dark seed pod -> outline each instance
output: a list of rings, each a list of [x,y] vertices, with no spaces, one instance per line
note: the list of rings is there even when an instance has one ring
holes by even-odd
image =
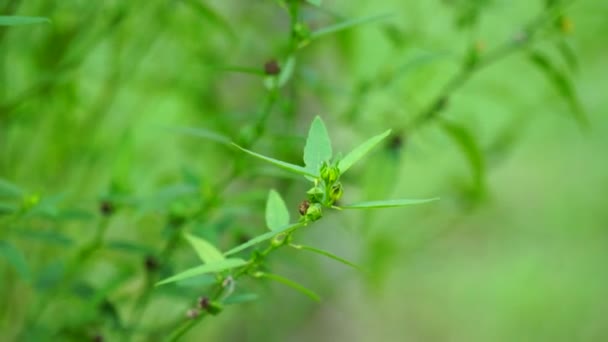
[[[279,65],[277,61],[273,59],[265,63],[264,68],[265,74],[270,76],[277,75],[279,74],[281,70]]]
[[[307,200],[303,200],[305,201],[301,202],[298,208],[300,215],[305,215],[307,211],[310,206],[310,202]]]
[[[105,200],[100,203],[99,208],[100,213],[104,216],[107,217],[111,216],[115,211],[115,207],[113,203],[107,200]]]
[[[144,263],[145,267],[148,272],[152,272],[158,269],[159,265],[159,263],[157,259],[153,256],[150,255],[146,257]]]

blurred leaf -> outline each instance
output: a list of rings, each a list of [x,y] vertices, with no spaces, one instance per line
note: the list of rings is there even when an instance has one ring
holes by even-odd
[[[218,14],[205,3],[205,1],[191,0],[184,0],[185,3],[189,5],[195,10],[203,17],[207,19],[208,21],[214,23],[218,27],[224,30],[234,41],[238,36],[232,27],[231,27],[229,22]]]
[[[289,224],[290,217],[289,212],[284,201],[278,192],[273,189],[271,189],[268,195],[266,206],[265,216],[266,220],[267,227],[272,231],[277,230]]]
[[[389,129],[383,133],[373,137],[369,139],[354,149],[338,162],[338,167],[341,173],[345,173],[351,166],[370,152],[372,148],[373,148],[390,134],[391,130]]]
[[[0,178],[0,198],[4,198],[17,199],[22,197],[24,193],[24,191],[19,187],[15,184],[10,182],[7,180]]]
[[[326,27],[315,31],[311,35],[311,39],[316,39],[326,35],[332,34],[338,32],[349,29],[369,23],[386,19],[393,16],[393,14],[384,13],[386,14],[380,14],[374,15],[348,20],[332,25]]]
[[[239,252],[243,250],[252,246],[271,239],[279,234],[298,227],[302,225],[302,223],[294,223],[296,224],[286,225],[281,228],[265,233],[254,238],[224,253],[225,257]]]
[[[258,68],[249,67],[235,66],[217,66],[219,67],[215,67],[215,69],[223,71],[239,73],[254,75],[259,76],[264,76],[266,75],[264,71],[262,69]]]
[[[299,174],[307,176],[316,177],[316,175],[309,172],[309,170],[303,167],[285,162],[268,157],[262,155],[249,150],[242,147],[234,143],[231,144],[241,150],[255,157],[268,162],[286,170]]]
[[[227,145],[231,144],[231,140],[227,137],[223,135],[204,128],[182,127],[176,127],[172,128],[177,132],[194,136],[198,137],[219,143]]]
[[[9,215],[15,213],[17,210],[17,206],[9,203],[0,203],[0,215]]]
[[[360,270],[359,266],[343,258],[337,256],[327,251],[326,251],[312,247],[303,245],[300,245],[290,244],[291,247],[301,250],[303,250],[311,252],[322,255],[342,263],[355,269]]]
[[[270,279],[278,282],[290,287],[303,294],[315,301],[320,301],[320,297],[316,293],[297,283],[291,280],[281,276],[274,274],[262,272],[257,272],[254,276],[258,277]]]
[[[243,293],[245,294],[233,295],[223,300],[223,304],[227,305],[234,304],[238,304],[257,300],[259,297],[257,294],[253,293]]]
[[[543,73],[552,83],[567,102],[575,119],[584,128],[589,128],[589,122],[572,85],[569,79],[552,63],[548,57],[538,52],[530,52],[530,61],[543,72]]]
[[[129,241],[113,240],[115,241],[110,241],[105,243],[105,247],[108,249],[127,252],[132,253],[144,255],[144,256],[149,255],[154,255],[156,251],[152,248],[148,246],[140,244],[135,242]]]
[[[157,286],[190,278],[210,273],[215,273],[243,266],[243,265],[247,264],[247,261],[240,259],[234,258],[230,258],[217,262],[203,265],[191,268],[178,274],[168,278],[156,283],[156,287]]]
[[[450,138],[455,142],[466,158],[470,166],[472,172],[474,184],[477,189],[482,189],[484,183],[486,164],[482,150],[478,145],[474,137],[465,127],[443,120],[442,121],[441,126]]]
[[[62,246],[67,247],[73,245],[73,241],[71,239],[57,231],[52,230],[46,231],[37,230],[31,229],[20,229],[15,232],[21,238],[29,240],[36,240],[44,243]]]
[[[0,26],[9,26],[26,25],[44,23],[51,23],[50,19],[43,17],[16,16],[0,16]]]
[[[27,262],[23,253],[13,245],[6,241],[0,241],[0,253],[9,264],[15,269],[22,279],[28,281],[31,279],[31,274]]]
[[[282,69],[279,76],[278,77],[277,84],[279,87],[283,87],[291,78],[292,77],[295,70],[296,61],[295,56],[291,55],[287,58],[287,59],[282,67]]]
[[[330,139],[325,125],[320,117],[316,116],[311,125],[308,134],[303,157],[307,170],[311,173],[318,176],[320,168],[323,162],[331,160],[332,154],[332,148]]]
[[[356,209],[379,208],[384,208],[399,207],[411,205],[422,204],[434,201],[439,200],[439,198],[432,198],[428,199],[402,199],[384,200],[364,202],[347,205],[338,207],[340,209]]]
[[[219,262],[225,260],[224,255],[217,248],[207,241],[203,239],[193,235],[189,234],[184,234],[184,236],[195,250],[202,262],[207,264],[211,264]]]
[[[321,6],[322,2],[321,0],[305,0],[310,4],[311,4],[315,6]]]
[[[562,39],[557,43],[557,47],[562,57],[565,61],[570,70],[574,72],[578,71],[579,67],[579,64],[577,56],[575,52],[572,48],[566,41]]]

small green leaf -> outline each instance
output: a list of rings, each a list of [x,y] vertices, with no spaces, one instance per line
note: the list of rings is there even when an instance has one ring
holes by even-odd
[[[315,253],[322,255],[335,260],[353,268],[360,270],[359,266],[345,259],[335,255],[327,251],[326,251],[312,247],[303,245],[297,245],[291,244],[292,247],[301,250],[309,251]]]
[[[318,7],[321,6],[322,1],[320,0],[308,0],[306,1],[310,4]]]
[[[318,115],[313,121],[310,127],[304,151],[304,157],[303,157],[307,170],[311,173],[318,176],[321,165],[325,161],[329,161],[332,156],[332,149],[331,142],[326,127],[321,118]]]
[[[312,173],[307,169],[303,167],[285,162],[268,157],[254,152],[244,148],[232,142],[232,145],[245,152],[255,157],[263,160],[275,165],[288,171],[307,176],[316,177],[316,175]]]
[[[442,127],[448,135],[458,146],[468,161],[472,171],[474,184],[477,189],[482,189],[485,175],[485,162],[483,153],[481,149],[478,145],[473,135],[464,127],[450,122],[446,120],[442,120]]]
[[[224,255],[217,248],[207,241],[199,237],[189,234],[184,234],[184,236],[195,250],[199,257],[203,263],[210,264],[218,262],[225,260]]]
[[[43,17],[16,16],[0,16],[0,26],[7,26],[26,25],[44,23],[51,23],[50,19]]]
[[[369,139],[363,143],[353,150],[338,162],[338,167],[341,173],[346,172],[351,166],[370,152],[373,148],[390,134],[391,130],[389,129],[383,133],[375,136]]]
[[[245,294],[233,295],[231,296],[225,299],[224,298],[223,304],[228,305],[232,304],[236,304],[253,301],[257,300],[259,297],[257,294],[253,293],[243,293]]]
[[[254,238],[224,253],[225,257],[239,252],[245,249],[260,243],[271,239],[279,234],[296,228],[303,225],[302,223],[294,223],[296,224],[287,225],[275,230],[265,233]]]
[[[583,128],[589,128],[589,122],[573,86],[570,81],[551,61],[548,57],[538,52],[534,52],[530,54],[530,59],[534,65],[538,67],[553,84],[568,104],[574,117]]]
[[[382,14],[367,16],[363,17],[344,21],[315,31],[311,35],[311,39],[315,39],[320,37],[334,33],[352,28],[376,21],[380,21],[393,16],[393,14],[386,13]]]
[[[230,258],[214,263],[206,264],[189,269],[178,274],[168,278],[156,283],[156,287],[157,286],[190,278],[205,274],[211,273],[215,273],[243,266],[243,265],[247,264],[247,261],[240,259],[234,258]]]
[[[0,241],[0,256],[3,256],[6,260],[17,272],[23,280],[29,281],[31,277],[30,271],[26,260],[23,253],[13,245],[6,241]]]
[[[337,208],[344,209],[356,209],[379,208],[384,208],[399,207],[418,204],[421,204],[439,200],[439,198],[433,198],[429,199],[404,199],[384,200],[364,202],[348,205],[339,207]]]
[[[316,293],[297,283],[291,280],[281,276],[274,274],[267,273],[263,272],[257,272],[254,276],[258,277],[270,279],[281,283],[290,287],[307,296],[315,301],[320,301],[320,297]]]
[[[265,215],[267,227],[271,230],[277,230],[289,224],[290,217],[289,212],[287,208],[285,203],[279,193],[272,189],[269,193],[266,205],[266,210]]]

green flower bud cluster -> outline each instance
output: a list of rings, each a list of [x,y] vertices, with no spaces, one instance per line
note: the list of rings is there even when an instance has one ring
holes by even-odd
[[[307,191],[308,200],[304,201],[300,206],[299,211],[301,215],[301,220],[307,222],[316,221],[322,217],[322,207],[331,207],[343,196],[343,189],[342,185],[339,181],[340,175],[340,171],[336,163],[331,164],[324,162],[319,173],[319,178],[314,180],[314,186]]]

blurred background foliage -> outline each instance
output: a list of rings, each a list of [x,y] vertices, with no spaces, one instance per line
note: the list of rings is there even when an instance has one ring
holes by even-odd
[[[608,215],[606,210],[608,127],[606,117],[608,2],[596,0],[562,1],[518,0],[324,1],[320,8],[301,2],[299,18],[313,32],[354,18],[353,27],[310,40],[290,63],[290,18],[283,1],[201,1],[197,0],[129,1],[37,1],[2,0],[0,14],[42,16],[51,19],[50,25],[0,26],[0,340],[115,340],[160,341],[204,292],[204,281],[153,288],[155,280],[197,264],[196,256],[178,236],[183,229],[204,237],[224,250],[264,231],[263,208],[268,188],[277,188],[296,214],[307,185],[216,142],[218,135],[251,143],[252,149],[298,164],[307,128],[314,115],[322,115],[338,151],[347,151],[371,135],[393,128],[393,138],[346,177],[345,201],[397,197],[442,197],[440,202],[424,206],[359,213],[333,213],[307,230],[300,239],[353,260],[366,270],[360,274],[332,261],[284,250],[272,258],[272,268],[318,291],[324,297],[320,305],[281,285],[243,281],[236,288],[259,294],[258,301],[228,307],[221,315],[204,320],[186,336],[186,340],[279,341],[607,341]],[[276,96],[265,86],[264,64],[275,59],[284,70],[292,63],[292,75]]]

